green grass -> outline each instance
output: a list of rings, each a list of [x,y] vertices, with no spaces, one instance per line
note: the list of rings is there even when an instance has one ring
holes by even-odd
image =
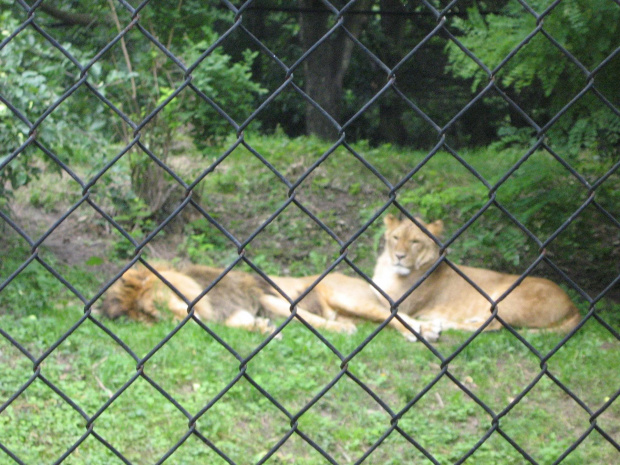
[[[91,417],[136,374],[136,361],[89,319],[43,361],[40,372]],[[239,374],[239,361],[192,322],[172,338],[146,364],[143,370],[193,416],[201,410]],[[270,343],[247,364],[247,374],[294,416],[340,373],[340,359],[303,326],[293,323],[283,330],[283,338]],[[135,464],[155,463],[188,432],[188,419],[143,378],[138,378],[95,421],[93,429]],[[82,316],[81,302],[35,261],[0,293],[0,327],[38,358]],[[298,419],[298,428],[340,463],[354,463],[391,427],[391,415],[347,375]],[[241,147],[198,185],[203,207],[242,241],[288,198],[288,188]],[[28,464],[53,462],[85,433],[85,419],[38,378],[0,414],[0,442]],[[426,449],[443,465],[456,462],[493,427],[492,417],[445,375],[398,419],[398,426]],[[389,190],[341,147],[298,187],[296,197],[345,241],[385,203]],[[290,419],[243,378],[197,421],[199,431],[238,464],[256,463],[290,431]],[[449,372],[498,415],[541,373],[540,359],[506,331],[480,335],[449,364]],[[498,422],[502,431],[541,464],[551,464],[590,427],[589,415],[545,374],[536,386]],[[350,361],[347,368],[397,414],[441,373],[441,360],[419,343],[410,343],[388,327]],[[620,342],[593,319],[547,362],[546,369],[595,412],[609,401],[620,386]],[[486,202],[488,190],[447,153],[439,153],[399,191],[399,202],[426,219],[444,218],[448,234],[454,232]],[[303,213],[292,205],[247,247],[245,254],[266,272],[298,276],[323,271],[338,253],[339,246]],[[85,207],[80,207],[71,243],[63,247],[76,251],[69,266],[54,254],[64,243],[43,244],[38,252],[87,298],[91,298],[133,252],[128,242],[105,230],[102,219]],[[566,180],[552,182],[558,166],[548,156],[536,156],[497,191],[501,203],[543,238],[566,219],[558,205],[568,208],[579,202],[580,188]],[[538,253],[535,246],[493,206],[451,246],[450,256],[454,261],[521,273]],[[603,275],[616,254],[602,221],[583,242],[583,229],[569,230],[548,247],[548,254],[590,292],[589,286],[606,285],[614,277]],[[204,219],[194,219],[176,236],[166,231],[154,240],[180,259],[225,266],[238,256],[236,249]],[[248,136],[247,141],[293,183],[330,146],[315,139]],[[154,225],[131,215],[144,212],[140,203],[123,212],[118,206],[136,203],[127,185],[128,167],[121,164],[95,187],[92,198],[118,217],[138,240]],[[15,204],[42,213],[48,227],[70,205],[66,195],[74,183],[46,173],[39,182],[16,191]],[[33,364],[6,339],[0,337],[0,406],[33,376]],[[425,153],[389,147],[371,148],[361,143],[355,147],[393,184],[423,159]],[[141,359],[176,326],[167,320],[149,327],[129,321],[103,321]],[[518,149],[500,150],[490,148],[458,152],[492,184],[524,153]],[[363,463],[368,464],[424,464],[431,463],[396,430]],[[594,430],[562,464],[609,464],[617,462],[619,452]],[[525,460],[496,430],[467,462],[474,464],[525,464]],[[266,463],[310,465],[328,463],[320,454],[295,433]],[[366,272],[371,274],[383,229],[379,220],[349,247],[349,257]],[[6,227],[0,247],[0,284],[30,255],[24,243]],[[168,459],[165,464],[226,463],[193,435]],[[122,463],[91,435],[63,463],[71,464],[118,464]],[[208,154],[172,157],[170,161],[188,183],[226,149],[214,146]],[[243,358],[263,341],[263,336],[216,325],[212,328]],[[353,337],[325,332],[325,336],[346,357],[376,328],[365,323]],[[616,399],[596,420],[598,426],[619,443],[620,401]],[[561,341],[558,335],[522,331],[523,335],[543,357]],[[445,332],[435,347],[446,359],[467,339],[468,333]],[[602,319],[619,329],[620,306],[605,299],[597,304]],[[605,208],[613,207],[614,192],[596,197]],[[28,233],[36,239],[43,226],[28,223]],[[576,293],[570,294],[585,314],[587,308]],[[0,451],[0,465],[15,463]],[[588,226],[600,218],[588,210]],[[74,168],[88,178],[86,165]]]
[[[136,360],[88,319],[43,362],[40,372],[91,417],[136,373]],[[192,415],[198,413],[239,374],[239,360],[191,321],[149,359],[143,370]],[[291,324],[283,330],[283,339],[272,341],[247,364],[247,374],[294,416],[340,372],[340,359],[301,324]],[[156,463],[187,431],[188,419],[145,380],[139,377],[95,421],[94,430],[135,464]],[[345,374],[335,386],[298,419],[299,429],[340,463],[353,463],[390,428],[390,414]],[[86,421],[38,378],[0,414],[0,441],[26,463],[52,463],[84,434]],[[289,419],[243,377],[196,422],[199,431],[238,464],[256,463],[290,430]],[[399,419],[398,426],[424,447],[442,464],[454,463],[492,428],[492,417],[445,375]],[[79,302],[39,265],[33,264],[0,294],[1,307],[13,309],[0,315],[0,327],[26,348],[36,359],[81,317]],[[481,334],[449,364],[449,372],[497,414],[509,405],[540,372],[540,360],[507,331]],[[589,415],[546,375],[500,422],[501,429],[541,464],[552,464],[589,426]],[[347,364],[350,371],[397,413],[441,373],[441,361],[420,343],[409,343],[392,329],[385,329]],[[598,323],[590,321],[546,363],[550,373],[595,411],[605,404],[620,385],[620,343]],[[131,321],[103,321],[141,359],[176,326],[169,320],[148,327]],[[33,363],[5,339],[0,339],[0,402],[4,402],[32,376]],[[395,430],[364,463],[383,464],[430,463]],[[619,453],[594,430],[563,464],[613,463]],[[521,464],[525,461],[496,431],[467,463],[486,464]],[[295,434],[274,455],[269,463],[312,465],[326,462],[316,451]],[[103,464],[122,463],[91,436],[72,453],[65,464]],[[215,453],[192,436],[165,463],[224,463]],[[264,340],[261,335],[216,325],[212,328],[242,357],[246,357]],[[346,357],[375,329],[373,324],[363,324],[353,337],[325,332],[327,339]],[[523,336],[544,356],[561,340],[558,335],[524,331]],[[617,440],[620,410],[617,400],[597,420],[597,425]],[[446,332],[435,346],[444,358],[456,351],[469,335],[459,332]],[[57,265],[64,276],[90,296],[97,286],[92,276]],[[12,464],[12,459],[0,454],[0,464]],[[603,311],[602,316],[616,325],[612,314]],[[24,292],[25,283],[37,292]]]
[[[42,363],[42,373],[91,416],[135,374],[136,362],[95,325],[86,321]],[[236,377],[240,362],[193,323],[186,326],[147,362],[143,371],[169,393],[191,414],[197,413]],[[282,340],[273,341],[248,363],[247,374],[294,415],[339,373],[340,360],[301,324],[285,328]],[[154,463],[186,433],[188,419],[147,382],[139,377],[95,422],[95,430],[134,463]],[[355,461],[390,427],[390,415],[346,375],[299,419],[299,428],[340,463]],[[0,435],[2,443],[27,463],[50,463],[83,435],[85,420],[38,379],[0,415]],[[255,463],[289,431],[289,419],[243,378],[196,423],[202,433],[237,463]],[[433,454],[440,463],[453,463],[491,428],[491,417],[445,376],[399,420],[399,426]],[[450,372],[495,412],[501,412],[539,373],[538,359],[507,332],[481,335],[450,364]],[[589,427],[588,414],[545,376],[538,385],[499,422],[502,430],[541,463],[552,463]],[[348,369],[378,395],[396,413],[438,375],[441,362],[421,344],[408,343],[393,330],[385,330],[349,362]],[[597,324],[590,323],[548,362],[548,370],[595,411],[602,406],[620,384],[618,342]],[[37,357],[79,318],[79,309],[70,306],[61,314],[1,315],[0,325]],[[176,325],[166,321],[147,328],[135,322],[104,322],[142,358]],[[0,345],[0,363],[5,367],[0,388],[0,398],[4,401],[32,375],[32,363],[5,340]],[[419,452],[395,431],[369,458],[368,463],[425,463]],[[525,460],[496,432],[471,458],[473,464],[522,464]],[[595,431],[563,463],[612,463],[618,453]],[[300,437],[294,437],[272,458],[272,463],[311,464],[325,463]],[[205,445],[192,437],[166,463],[221,463]],[[78,464],[118,463],[92,436],[73,453],[67,463]],[[214,330],[244,358],[262,341],[262,336],[215,325]],[[349,354],[375,328],[367,323],[354,336],[324,334],[342,353]],[[597,422],[602,428],[617,439],[620,410],[615,402]],[[463,333],[449,332],[435,346],[446,357],[467,338]],[[524,333],[527,339],[544,354],[559,341],[556,335]],[[0,463],[12,463],[4,456]]]

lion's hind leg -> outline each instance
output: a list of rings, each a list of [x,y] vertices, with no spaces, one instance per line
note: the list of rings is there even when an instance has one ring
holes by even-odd
[[[236,311],[225,320],[224,324],[229,327],[245,329],[251,331],[258,331],[264,334],[270,334],[273,332],[274,328],[269,319],[254,316],[251,312],[241,309]]]
[[[328,320],[323,317],[310,312],[302,308],[298,307],[297,314],[315,328],[324,328],[333,331],[350,334],[354,333],[357,329],[354,323],[347,321],[342,321]],[[290,307],[290,303],[282,297],[266,294],[260,297],[260,302],[264,309],[273,315],[286,318],[290,316],[291,312]]]

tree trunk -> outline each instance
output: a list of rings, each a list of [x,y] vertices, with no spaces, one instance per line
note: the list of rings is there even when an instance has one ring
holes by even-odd
[[[401,0],[380,0],[380,10],[404,13],[400,15],[392,14],[381,15],[380,24],[382,31],[388,42],[379,52],[383,62],[392,67],[407,53],[403,46],[403,37],[406,21],[405,8]],[[401,99],[394,94],[390,92],[379,101],[379,113],[380,117],[379,128],[381,141],[386,141],[397,144],[404,144],[408,138],[402,119],[405,106]],[[384,81],[377,85],[384,85]]]
[[[327,40],[305,59],[303,66],[305,81],[305,92],[326,112],[333,118],[340,123],[341,110],[344,76],[348,68],[354,45],[341,30],[337,30]],[[300,13],[300,39],[303,50],[307,51],[326,34],[332,24],[330,20],[332,16],[320,0],[299,0],[300,8],[313,11]],[[306,106],[306,130],[308,134],[313,134],[326,139],[334,139],[337,135],[337,130],[331,122],[309,103]],[[366,15],[360,15],[350,14],[345,17],[344,25],[354,37],[358,37],[366,20]],[[370,0],[362,0],[357,4],[356,9],[366,9],[370,4]]]

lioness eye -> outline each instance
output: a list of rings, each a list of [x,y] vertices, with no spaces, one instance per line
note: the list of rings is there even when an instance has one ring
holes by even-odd
[[[399,240],[399,236],[395,235],[393,237],[394,240]]]
[[[419,243],[419,240],[415,239],[411,239],[413,240],[410,240],[411,244],[415,244]]]

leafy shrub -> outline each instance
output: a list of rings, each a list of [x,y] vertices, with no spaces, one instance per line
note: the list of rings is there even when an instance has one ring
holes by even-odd
[[[585,73],[539,32],[497,72],[497,82],[527,108],[534,101],[537,106],[529,112],[535,120],[546,122],[561,109],[587,85]],[[620,9],[614,4],[605,0],[572,0],[559,3],[544,18],[544,30],[589,70],[593,70],[611,55],[616,45],[610,39],[620,33]],[[507,2],[500,13],[482,15],[477,5],[470,7],[466,18],[454,18],[454,25],[463,35],[459,40],[492,70],[536,28],[536,19],[517,2]],[[548,131],[559,147],[566,147],[575,153],[584,148],[595,149],[600,155],[617,158],[620,152],[620,123],[617,116],[596,97],[585,95]],[[472,80],[472,87],[477,90],[488,82],[487,74],[452,42],[447,47],[450,62],[449,71],[455,76]],[[594,75],[597,90],[612,102],[618,99],[617,77],[620,72],[620,62],[612,59]],[[541,14],[549,5],[544,0],[535,0],[528,3],[532,9]]]
[[[32,124],[72,85],[79,71],[76,67],[67,65],[67,60],[51,45],[30,29],[26,29],[13,38],[0,51],[0,95]],[[88,101],[76,105],[69,98],[51,113],[37,129],[37,140],[57,155],[64,162],[68,162],[77,152],[101,153],[97,149],[105,136],[101,130],[100,112],[91,108]],[[0,170],[0,196],[10,195],[5,189],[7,180],[13,190],[25,185],[40,174],[41,168],[34,155],[40,153],[32,145]],[[27,140],[30,129],[8,106],[0,101],[0,145],[3,149],[0,153],[0,165],[8,159],[10,155]],[[17,29],[19,22],[8,7],[0,13],[0,40],[4,40]],[[79,59],[82,55],[67,42],[62,46]],[[49,169],[58,169],[57,165],[45,156]],[[96,81],[99,67],[95,65],[90,72]],[[0,4],[4,6],[14,3],[2,0]],[[80,128],[90,128],[85,133]]]
[[[213,51],[199,66],[193,74],[192,83],[205,94],[212,99],[230,116],[238,123],[242,123],[252,112],[256,106],[256,97],[267,92],[259,84],[252,81],[251,67],[258,53],[247,50],[242,54],[242,61],[233,62],[231,57],[218,48]],[[195,142],[199,147],[205,145],[214,137],[221,137],[231,133],[232,126],[212,107],[204,102],[200,97],[193,96],[180,114],[181,118],[185,118],[191,125],[191,131]],[[213,31],[203,28],[205,39],[195,43],[187,42],[187,47],[185,51],[185,58],[188,63],[193,63],[208,46],[218,38]],[[179,115],[173,111],[171,115],[178,119]]]

